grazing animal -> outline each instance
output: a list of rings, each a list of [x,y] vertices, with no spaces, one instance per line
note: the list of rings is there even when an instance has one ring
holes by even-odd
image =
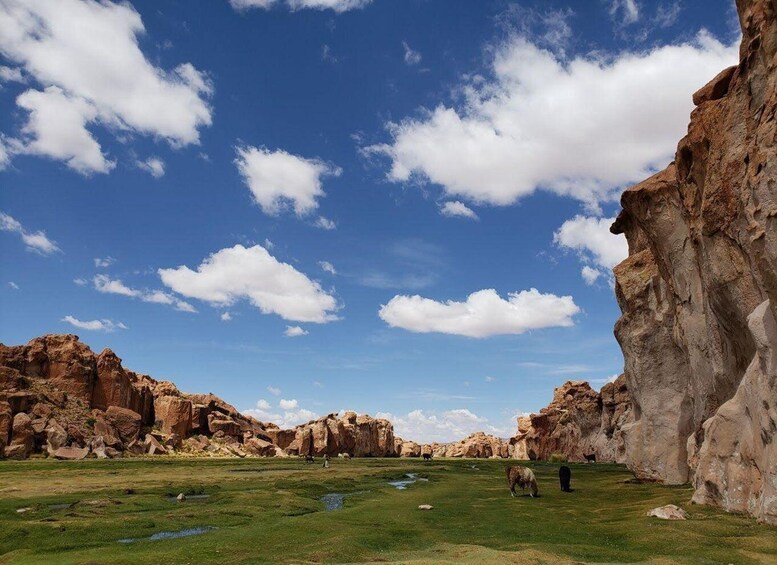
[[[590,453],[592,454],[584,454],[584,459],[585,457],[586,462],[591,462],[595,463],[596,461],[596,457],[595,453]]]
[[[506,468],[507,477],[510,491],[512,496],[516,497],[515,486],[518,485],[522,490],[529,489],[529,495],[532,497],[538,496],[538,489],[536,479],[532,470],[526,467],[520,466],[511,466]]]
[[[323,468],[329,468],[329,458],[325,453],[324,458]]]
[[[567,466],[561,466],[559,470],[559,476],[561,491],[564,492],[571,492],[570,484],[571,480],[571,469]]]
[[[308,463],[314,463],[315,461],[313,455],[308,455],[306,456],[305,457],[305,461]]]
[[[424,453],[423,456],[424,461],[431,461],[432,459],[432,454],[430,453]]]

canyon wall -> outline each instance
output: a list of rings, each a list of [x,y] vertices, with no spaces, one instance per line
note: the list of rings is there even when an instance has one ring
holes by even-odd
[[[616,296],[622,312],[614,331],[624,353],[626,382],[633,399],[633,421],[623,427],[627,462],[637,476],[677,484],[693,481],[696,491],[693,500],[751,513],[763,521],[777,522],[777,452],[772,448],[777,419],[774,350],[777,345],[774,324],[777,301],[777,0],[736,0],[743,34],[739,64],[723,71],[693,96],[695,107],[686,136],[679,143],[675,160],[667,169],[623,192],[622,209],[611,231],[627,235],[630,256],[615,268]]]

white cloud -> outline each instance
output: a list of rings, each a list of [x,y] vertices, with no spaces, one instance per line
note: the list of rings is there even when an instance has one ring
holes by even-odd
[[[40,154],[65,161],[68,166],[84,174],[109,171],[116,165],[104,156],[100,146],[86,126],[98,124],[113,132],[122,131],[164,139],[175,147],[199,142],[199,128],[211,124],[211,109],[205,99],[213,91],[209,81],[189,63],[183,63],[170,72],[155,66],[141,53],[137,38],[145,33],[141,17],[129,3],[100,2],[73,0],[5,0],[0,6],[0,52],[9,63],[35,81],[42,90],[30,89],[17,98],[18,105],[30,112],[29,121],[23,130],[24,140],[16,146],[15,152]]]
[[[284,332],[285,337],[298,337],[308,335],[309,333],[308,331],[298,326],[288,326]]]
[[[325,195],[322,186],[322,178],[326,176],[339,176],[342,170],[319,159],[308,159],[279,150],[272,152],[266,148],[248,147],[236,147],[237,156],[235,163],[247,186],[250,190],[255,200],[266,214],[277,215],[285,208],[291,205],[298,216],[307,215],[318,207],[317,199]]]
[[[461,87],[464,102],[457,108],[440,105],[419,117],[388,124],[392,142],[365,148],[366,154],[384,154],[392,160],[388,177],[392,182],[426,181],[442,186],[446,195],[494,205],[508,205],[540,188],[579,199],[595,209],[600,201],[613,199],[623,185],[643,178],[672,159],[678,139],[683,136],[692,106],[691,94],[721,70],[738,61],[737,46],[725,46],[703,31],[691,42],[634,53],[624,52],[611,57],[582,56],[569,60],[542,49],[517,35],[495,51],[490,78],[474,77]]]
[[[330,262],[326,261],[320,261],[318,264],[324,271],[333,275],[337,274],[335,267]]]
[[[98,111],[93,104],[83,99],[67,95],[59,87],[51,86],[42,91],[29,90],[17,97],[17,105],[29,112],[29,118],[22,130],[24,141],[15,146],[14,152],[45,156],[66,162],[67,166],[82,174],[107,173],[115,167],[116,163],[105,158],[100,145],[86,128],[87,124],[95,121],[98,116]]]
[[[485,382],[487,383],[491,383],[495,382],[496,379],[495,378],[490,376],[486,376],[485,378]]]
[[[77,328],[92,331],[97,331],[112,332],[118,329],[128,329],[122,322],[115,323],[108,319],[86,321],[82,321],[72,316],[66,315],[61,321],[68,323]]]
[[[614,18],[619,17],[624,25],[635,23],[640,19],[640,10],[639,6],[635,0],[611,0],[610,3],[609,10],[610,16]]]
[[[136,166],[152,175],[155,178],[161,178],[165,173],[165,163],[159,157],[151,157],[143,161],[136,161]]]
[[[660,27],[665,28],[674,25],[677,21],[682,10],[682,7],[679,0],[675,0],[670,4],[659,4],[656,10],[656,15],[653,21]]]
[[[276,396],[280,396],[281,392],[281,389],[268,385],[267,389],[272,395]]]
[[[9,215],[4,213],[0,212],[0,231],[6,231],[19,234],[28,251],[35,252],[42,255],[49,255],[61,251],[55,241],[49,239],[43,231],[31,232],[26,231],[21,223]]]
[[[421,62],[422,56],[419,52],[414,50],[410,47],[406,41],[402,41],[402,45],[404,49],[404,60],[406,64],[410,66],[415,65]]]
[[[527,291],[509,293],[507,300],[502,299],[493,288],[471,293],[465,302],[447,301],[443,303],[416,295],[412,296],[398,295],[391,299],[388,304],[381,306],[378,316],[392,327],[396,327],[419,333],[434,332],[480,338],[504,334],[520,334],[530,330],[551,327],[568,327],[573,325],[572,317],[581,311],[570,296],[559,297],[552,294],[543,294],[533,288]]]
[[[261,410],[270,410],[271,408],[271,404],[265,400],[261,399],[257,401],[256,407]]]
[[[24,83],[25,81],[21,70],[17,68],[13,68],[5,66],[0,66],[0,82],[15,82]]]
[[[190,304],[172,295],[159,290],[142,290],[131,288],[126,285],[119,279],[112,279],[105,275],[96,275],[93,279],[94,286],[97,291],[106,294],[115,294],[139,299],[144,302],[175,306],[177,310],[186,312],[195,313],[196,309]]]
[[[298,403],[296,399],[287,400],[282,398],[279,402],[279,407],[284,410],[292,410],[298,408]]]
[[[314,225],[317,227],[328,231],[333,230],[337,227],[335,222],[322,216],[319,216]]]
[[[106,268],[110,266],[115,263],[116,259],[110,256],[103,258],[94,258],[94,263],[95,267],[100,268]]]
[[[8,284],[9,287],[14,290],[19,290],[20,287],[14,282],[13,281],[9,281]]]
[[[285,0],[285,3],[289,9],[294,11],[302,9],[316,9],[321,10],[330,9],[338,13],[365,7],[373,1],[371,0]],[[268,9],[277,5],[284,3],[283,0],[229,0],[232,7],[238,10],[246,10],[252,8]]]
[[[445,216],[452,217],[463,217],[478,220],[480,219],[475,212],[460,201],[447,201],[442,204],[440,208],[440,213]]]
[[[266,238],[264,241],[264,247],[269,250],[272,250],[275,246],[275,244],[270,240]]]
[[[260,399],[256,404],[256,408],[243,411],[242,413],[255,418],[263,422],[271,422],[276,424],[283,429],[291,428],[317,418],[317,414],[310,410],[300,407],[296,399],[288,400],[282,398],[279,402],[279,411],[274,411],[271,404],[264,399]],[[280,395],[280,390],[267,387],[275,396]]]
[[[216,306],[229,306],[241,299],[246,299],[265,314],[275,314],[288,321],[322,323],[338,320],[335,313],[339,308],[336,299],[322,289],[320,285],[288,264],[280,262],[259,245],[248,248],[237,245],[213,253],[200,264],[195,272],[186,266],[158,270],[163,283],[174,291],[186,297],[199,299]]]
[[[230,313],[229,312],[225,312],[220,315],[221,322],[222,321],[231,321],[232,319],[232,317]]]
[[[594,284],[599,277],[603,274],[600,270],[590,267],[586,265],[581,270],[581,275],[584,280],[586,284],[590,286]]]
[[[395,435],[405,439],[425,443],[439,442],[446,443],[460,440],[475,432],[481,431],[501,437],[508,437],[514,434],[514,429],[506,427],[498,427],[491,424],[487,418],[480,416],[465,408],[439,412],[420,410],[414,410],[405,415],[396,415],[386,412],[378,412],[375,417],[387,419],[393,423]]]
[[[628,256],[628,243],[623,235],[614,235],[608,230],[616,218],[605,218],[587,217],[579,215],[574,218],[565,222],[554,234],[554,243],[563,248],[574,250],[584,264],[580,274],[588,285],[593,285],[599,276],[605,276],[612,285],[612,268]]]
[[[89,283],[88,282],[86,279],[82,278],[77,278],[73,279],[73,281],[76,285],[81,286],[85,286]]]

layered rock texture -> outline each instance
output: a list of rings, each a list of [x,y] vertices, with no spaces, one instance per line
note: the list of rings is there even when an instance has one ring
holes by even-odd
[[[49,335],[34,339],[25,346],[10,347],[0,344],[0,454],[14,458],[24,458],[39,451],[61,459],[80,459],[91,453],[99,457],[115,457],[123,452],[160,454],[175,451],[182,453],[208,453],[216,455],[246,455],[256,450],[252,440],[270,441],[267,432],[276,428],[245,416],[216,396],[184,394],[170,382],[162,381],[124,369],[119,358],[109,348],[96,355],[74,335]]]
[[[625,442],[621,429],[631,422],[631,401],[625,378],[622,374],[616,381],[606,384],[599,393],[593,390],[586,381],[569,381],[555,389],[552,402],[538,413],[518,418],[518,434],[510,440],[512,456],[517,459],[547,460],[559,455],[568,461],[585,461],[585,455],[595,455],[597,460],[623,462],[625,455]]]
[[[615,269],[617,299],[623,314],[614,328],[625,357],[626,384],[633,398],[633,422],[624,426],[626,461],[638,476],[674,484],[694,481],[695,501],[719,505],[729,510],[748,512],[762,520],[777,524],[777,451],[773,448],[777,423],[777,374],[774,355],[777,339],[773,322],[777,309],[777,3],[773,0],[736,0],[743,34],[739,65],[725,70],[693,96],[695,105],[687,136],[680,141],[674,162],[667,169],[623,193],[622,210],[611,231],[627,235],[630,256]]]

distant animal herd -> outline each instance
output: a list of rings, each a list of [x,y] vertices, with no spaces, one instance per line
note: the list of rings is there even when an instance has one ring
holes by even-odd
[[[522,492],[528,491],[529,497],[539,497],[539,492],[536,479],[533,471],[530,468],[522,466],[509,466],[505,468],[508,481],[508,486],[512,497],[517,496],[516,487],[520,488]],[[560,488],[562,492],[572,492],[571,485],[571,469],[565,465],[559,467],[559,476]],[[596,463],[596,454],[585,454],[584,457],[587,463]],[[305,461],[309,463],[315,463],[315,457],[311,454],[305,455]],[[434,456],[430,453],[423,453],[422,457],[424,461],[431,461]],[[347,453],[340,453],[336,456],[340,459],[348,460],[352,457]],[[328,455],[324,455],[324,468],[329,468],[329,459]]]

